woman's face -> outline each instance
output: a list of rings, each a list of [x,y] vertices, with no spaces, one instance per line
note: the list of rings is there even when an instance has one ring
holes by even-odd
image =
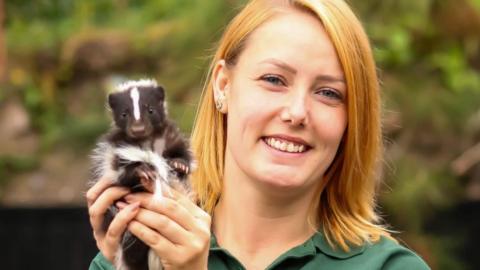
[[[279,14],[254,31],[249,38],[235,66],[226,68],[224,64],[220,64],[216,77],[221,89],[226,90],[228,109],[227,118],[226,175],[240,175],[273,190],[284,189],[310,190],[322,177],[334,158],[347,125],[347,115],[346,110],[347,90],[343,72],[335,50],[321,23],[310,14],[292,9],[285,13]]]

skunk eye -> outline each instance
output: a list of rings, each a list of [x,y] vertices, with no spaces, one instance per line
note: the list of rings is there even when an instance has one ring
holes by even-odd
[[[121,114],[121,116],[122,118],[126,118],[127,117],[127,113],[125,112]]]
[[[149,107],[148,110],[149,114],[153,114],[154,113],[154,109],[151,107]]]

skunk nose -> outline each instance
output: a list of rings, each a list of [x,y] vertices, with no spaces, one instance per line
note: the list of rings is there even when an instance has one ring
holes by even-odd
[[[132,126],[131,130],[133,134],[133,135],[138,137],[139,136],[144,136],[145,134],[145,130],[146,130],[144,125],[142,124],[135,124],[133,125]]]

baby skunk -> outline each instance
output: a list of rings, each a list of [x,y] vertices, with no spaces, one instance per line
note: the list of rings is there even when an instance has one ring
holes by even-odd
[[[191,190],[187,179],[193,165],[192,155],[189,150],[188,142],[181,135],[178,129],[172,121],[167,118],[165,95],[164,89],[153,80],[140,80],[138,81],[128,81],[118,86],[114,92],[108,95],[108,104],[112,112],[115,126],[97,143],[93,156],[94,183],[102,177],[106,176],[114,180],[113,185],[128,187],[134,192],[148,191],[154,193],[154,198],[160,198],[163,192],[169,192],[169,188],[173,188],[187,194]],[[127,231],[123,237],[120,249],[117,253],[115,265],[117,269],[133,270],[162,269],[159,259],[154,253],[149,251],[149,247],[137,238]],[[113,204],[106,213],[103,226],[105,232],[119,209]]]

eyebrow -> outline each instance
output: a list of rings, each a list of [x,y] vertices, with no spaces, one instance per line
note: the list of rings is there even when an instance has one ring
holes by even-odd
[[[274,65],[289,72],[293,74],[296,74],[297,72],[297,70],[286,63],[280,60],[272,58],[268,58],[268,59],[262,61],[259,63],[265,63]]]
[[[262,61],[259,63],[265,63],[274,65],[289,72],[293,74],[297,74],[297,70],[286,63],[280,60],[272,58],[268,58],[268,59]],[[325,82],[329,82],[333,83],[338,82],[345,84],[346,84],[346,82],[343,76],[339,77],[328,75],[322,74],[324,75],[318,75],[315,79],[316,82],[320,81]]]
[[[342,77],[337,77],[329,75],[318,75],[315,80],[316,82],[320,81],[323,82],[338,83],[342,83],[346,85],[346,82],[342,75]]]

